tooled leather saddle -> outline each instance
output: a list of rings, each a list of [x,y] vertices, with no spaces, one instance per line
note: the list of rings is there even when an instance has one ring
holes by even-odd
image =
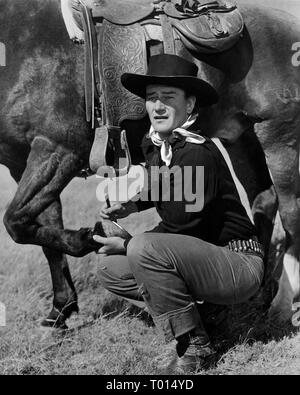
[[[227,50],[237,42],[244,28],[243,18],[235,5],[225,0],[206,1],[194,0],[168,0],[164,1],[158,0],[85,0],[89,2],[94,19],[104,19],[116,24],[123,25],[127,25],[148,19],[158,18],[163,24],[166,20],[189,50],[204,52],[219,52]]]
[[[179,37],[188,49],[203,52],[221,52],[226,50],[233,46],[238,40],[244,28],[244,24],[243,19],[236,5],[226,0],[156,0],[61,0],[71,2],[73,7],[75,20],[80,22],[80,16],[78,19],[78,6],[83,5],[89,9],[95,22],[100,22],[105,20],[117,25],[128,25],[141,22],[145,25],[147,22],[152,23],[156,22],[161,23],[162,27],[167,23],[173,31],[169,36],[175,38]]]
[[[121,132],[122,121],[126,119],[140,119],[145,116],[144,101],[123,89],[119,81],[122,73],[126,72],[145,73],[147,66],[146,43],[149,39],[151,28],[159,30],[159,41],[163,43],[165,53],[176,54],[176,40],[180,40],[187,49],[194,52],[211,53],[218,53],[229,49],[237,43],[244,29],[244,24],[242,16],[236,6],[226,0],[205,1],[197,0],[61,0],[63,4],[69,4],[73,12],[73,20],[84,33],[86,65],[85,77],[87,121],[91,121],[93,129],[98,119],[94,103],[100,103],[99,108],[102,116],[95,134],[95,140],[99,144],[94,144],[90,162],[91,169],[96,172],[105,161],[106,152],[103,148],[111,141],[115,149],[115,159],[124,157],[124,174],[126,173],[131,162],[125,131]],[[123,169],[119,169],[118,175],[123,174]],[[65,17],[66,26],[68,30],[68,22]]]

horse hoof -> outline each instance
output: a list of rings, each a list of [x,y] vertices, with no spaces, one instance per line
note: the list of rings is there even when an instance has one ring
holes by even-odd
[[[66,320],[71,317],[72,313],[79,313],[79,309],[78,305],[76,300],[76,302],[69,303],[69,304],[62,308],[56,308],[54,305],[50,313],[47,318],[42,321],[41,326],[41,327],[45,329],[49,329],[62,330],[63,331],[68,329],[68,326],[66,324]]]
[[[47,318],[43,320],[40,325],[41,329],[46,331],[50,330],[49,331],[57,330],[55,331],[61,330],[63,331],[68,329],[68,327],[65,322],[61,323],[58,323],[58,322],[48,318]]]

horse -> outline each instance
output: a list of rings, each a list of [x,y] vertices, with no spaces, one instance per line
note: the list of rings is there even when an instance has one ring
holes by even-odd
[[[162,22],[150,21],[153,4],[164,7],[166,3],[170,10],[178,11],[179,0],[170,0],[166,2],[142,0],[121,2],[116,0],[110,2],[86,0],[86,4],[93,9],[97,28],[101,27],[99,57],[102,97],[102,108],[104,112],[104,121],[99,129],[101,145],[109,140],[110,133],[125,130],[128,139],[129,153],[137,149],[141,136],[148,128],[142,104],[122,90],[119,79],[121,72],[143,72],[148,58],[152,55],[169,51],[171,45],[173,53],[195,62],[199,68],[199,77],[207,81],[216,89],[220,96],[219,103],[209,108],[203,108],[199,110],[201,129],[209,137],[217,137],[228,143],[232,143],[242,138],[246,133],[257,141],[264,154],[265,161],[277,196],[268,191],[258,199],[258,206],[262,207],[262,196],[269,196],[271,204],[268,204],[269,221],[273,222],[278,208],[285,233],[285,249],[277,292],[271,304],[270,315],[283,322],[290,320],[300,294],[299,250],[300,246],[299,175],[299,143],[300,101],[299,97],[300,77],[298,69],[293,65],[294,48],[300,37],[300,21],[286,12],[266,7],[254,0],[238,0],[237,4],[245,24],[239,39],[234,45],[221,51],[203,51],[196,46],[191,49],[187,44],[188,39],[182,40],[182,35],[171,44],[165,27]],[[151,24],[157,24],[155,33],[147,31],[149,37],[144,48],[141,31]],[[95,154],[91,166],[96,169],[106,165],[102,152],[96,167]],[[198,1],[183,2],[190,11],[201,8]],[[69,31],[75,31],[80,26],[74,21],[73,25],[69,24]],[[95,153],[98,142],[96,137],[93,148]],[[255,203],[254,196],[251,203]]]
[[[12,176],[18,184],[18,189],[4,216],[4,223],[8,232],[16,243],[38,245],[42,247],[50,266],[54,292],[53,308],[42,324],[46,326],[64,328],[66,319],[78,309],[76,293],[65,254],[80,257],[97,250],[99,246],[92,241],[93,230],[89,228],[74,230],[63,229],[60,194],[73,177],[85,174],[93,141],[93,125],[85,120],[86,111],[85,90],[82,76],[84,72],[83,48],[73,45],[69,40],[64,27],[58,0],[28,0],[25,7],[21,0],[10,2],[0,0],[1,30],[0,34],[1,54],[4,47],[6,60],[4,67],[1,58],[0,79],[1,92],[0,99],[0,163],[8,167]],[[264,126],[255,130],[255,136],[264,149],[270,142],[266,126],[267,116],[274,103],[253,96],[259,85],[255,84],[255,73],[260,72],[265,75],[257,63],[250,61],[255,49],[251,52],[248,41],[258,41],[270,27],[262,29],[261,36],[255,34],[256,27],[251,6],[242,9],[249,33],[228,53],[217,55],[192,54],[182,46],[179,53],[194,60],[200,67],[201,75],[215,86],[221,94],[221,87],[229,98],[226,108],[226,96],[217,107],[201,114],[203,129],[234,140],[241,134],[238,144],[232,150],[236,150],[242,140],[247,143],[252,136],[250,130],[253,125]],[[294,188],[281,196],[283,188],[277,187],[279,175],[274,172],[274,177],[281,215],[288,235],[287,255],[285,261],[288,279],[292,280],[290,290],[282,280],[280,298],[285,297],[285,304],[278,303],[283,313],[290,312],[291,304],[297,293],[297,273],[290,273],[289,268],[298,269],[296,220],[292,220],[298,212],[295,208],[297,194]],[[270,126],[271,130],[283,130],[286,123],[291,125],[289,132],[282,135],[279,143],[286,142],[291,156],[290,168],[294,169],[297,163],[295,159],[297,113],[297,101],[285,95],[272,113],[274,119]],[[121,126],[127,130],[128,145],[131,150],[133,163],[141,161],[139,143],[148,126],[147,118],[125,119]],[[282,26],[285,34],[281,42],[297,41],[298,25],[289,21],[289,28]],[[264,17],[270,24],[274,22],[267,11],[258,7],[258,25]],[[290,78],[293,83],[298,81],[294,73],[281,73],[280,86]],[[290,112],[286,110],[282,119],[278,116],[284,102],[295,101]],[[213,116],[226,113],[222,127],[214,127]],[[236,64],[228,69],[228,60],[233,55],[232,60],[241,62],[241,68]],[[276,59],[273,51],[265,63],[268,67]],[[273,97],[267,90],[266,99],[278,100],[278,90]],[[285,195],[292,196],[291,205],[287,207]],[[245,83],[242,73],[249,74],[249,83]],[[290,179],[296,184],[297,177],[295,171]],[[243,162],[249,153],[241,150]],[[246,59],[240,59],[239,53],[246,53]],[[289,173],[285,166],[282,177]],[[108,160],[114,161],[108,150]],[[149,55],[154,49],[148,45]],[[285,23],[287,15],[280,16]],[[157,44],[155,51],[163,49]],[[288,59],[289,49],[284,54]],[[265,140],[262,135],[266,127]]]
[[[53,307],[50,313],[42,323],[43,327],[58,328],[66,328],[65,321],[74,312],[78,311],[77,296],[68,265],[66,254],[79,257],[96,250],[90,229],[64,230],[60,194],[69,182],[76,176],[83,176],[88,168],[89,155],[93,140],[93,131],[90,124],[85,121],[84,86],[82,79],[84,64],[83,48],[72,45],[65,29],[58,0],[29,0],[25,3],[21,0],[8,1],[0,0],[0,40],[5,56],[2,60],[0,70],[0,162],[9,169],[11,175],[18,184],[17,191],[4,216],[4,223],[8,232],[15,242],[41,246],[50,266],[54,292]]]

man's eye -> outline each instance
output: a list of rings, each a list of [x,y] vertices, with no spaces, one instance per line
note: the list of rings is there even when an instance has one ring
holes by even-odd
[[[149,101],[154,102],[158,99],[155,97],[146,97],[148,98],[145,100]]]

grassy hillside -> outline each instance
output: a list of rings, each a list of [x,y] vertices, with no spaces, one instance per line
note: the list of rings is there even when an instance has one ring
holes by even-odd
[[[69,258],[71,269],[79,295],[81,313],[70,320],[69,325],[72,330],[64,335],[40,330],[38,325],[40,320],[50,310],[52,294],[49,271],[44,257],[40,248],[31,246],[19,246],[13,243],[4,230],[4,226],[0,224],[1,257],[0,262],[0,301],[7,306],[7,328],[0,328],[0,374],[159,374],[164,373],[156,362],[165,351],[164,341],[149,319],[101,288],[97,277],[98,257],[92,254],[82,259]],[[219,353],[219,361],[216,366],[199,374],[300,374],[300,335],[289,331],[270,327],[265,321],[263,311],[253,303],[249,306],[235,309],[215,315],[215,321],[209,322],[215,344]],[[72,228],[94,224],[97,211],[100,205],[96,198],[97,179],[93,178],[87,181],[75,180],[63,194],[64,214],[66,226]],[[130,232],[137,233],[155,224],[157,217],[150,211],[146,214],[137,214],[128,221],[123,220]],[[5,170],[0,169],[1,188],[0,215],[2,216],[6,206],[15,191],[15,186]]]

